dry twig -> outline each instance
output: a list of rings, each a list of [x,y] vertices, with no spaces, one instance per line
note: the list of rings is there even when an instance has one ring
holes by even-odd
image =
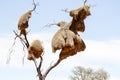
[[[84,6],[86,4],[87,0],[84,0]]]
[[[70,11],[66,8],[67,9],[62,9],[63,12],[69,13]]]

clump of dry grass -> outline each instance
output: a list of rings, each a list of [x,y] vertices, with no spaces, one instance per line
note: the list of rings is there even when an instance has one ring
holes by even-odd
[[[74,40],[74,47],[72,48],[67,46],[63,47],[60,53],[59,57],[61,60],[65,59],[70,56],[72,56],[76,54],[78,53],[76,52],[80,52],[85,50],[86,46],[83,40],[77,35],[76,36]]]
[[[29,18],[31,18],[32,11],[31,10],[27,12],[21,16],[18,22],[18,29],[20,30],[20,34],[26,35],[26,28],[28,28],[29,24],[28,25]]]
[[[77,9],[73,10],[70,11],[70,16],[73,17],[74,20],[78,20],[79,17],[82,21],[83,20],[88,16],[90,15],[90,6],[86,5],[83,6]]]
[[[55,35],[53,36],[52,41],[52,50],[55,54],[56,50],[60,50],[61,48],[60,56],[59,57],[60,59],[64,59],[70,56],[77,54],[77,52],[84,51],[84,50],[86,47],[84,42],[80,37],[70,30],[65,28],[61,28],[61,29],[57,31]]]
[[[34,40],[30,45],[28,49],[28,60],[33,60],[33,58],[40,58],[40,57],[42,54],[44,49],[43,48],[42,44],[40,40]]]
[[[77,9],[73,10],[70,11],[70,16],[73,17],[72,22],[72,23],[69,29],[72,30],[76,35],[77,33],[77,31],[84,32],[85,30],[85,28],[84,19],[91,14],[90,11],[90,7],[87,5],[85,5]]]
[[[61,28],[61,29],[57,31],[55,35],[53,36],[52,41],[52,51],[55,52],[57,52],[55,51],[63,48],[63,47],[68,46],[72,48],[73,46],[74,48],[74,44],[73,39],[75,38],[75,34],[71,31],[67,29],[63,28]]]

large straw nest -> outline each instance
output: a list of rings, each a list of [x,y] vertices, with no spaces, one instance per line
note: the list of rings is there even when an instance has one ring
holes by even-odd
[[[69,26],[71,26],[71,21],[70,23],[66,23],[63,28],[62,28],[56,32],[52,39],[52,50],[55,54],[56,50],[61,50],[59,58],[61,59],[61,60],[66,58],[70,56],[72,56],[76,54],[78,53],[76,52],[84,51],[84,50],[86,47],[84,41],[80,38],[81,37],[77,35],[79,34],[75,34],[72,30],[69,30]]]
[[[55,51],[63,48],[63,47],[67,46],[71,48],[74,48],[74,42],[73,41],[75,37],[75,34],[71,31],[67,29],[63,28],[61,28],[61,29],[57,31],[55,35],[53,36],[52,41],[52,51],[55,52],[57,52]]]

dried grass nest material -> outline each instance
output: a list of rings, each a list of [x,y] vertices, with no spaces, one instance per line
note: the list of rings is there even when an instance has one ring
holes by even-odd
[[[85,30],[85,23],[84,22],[85,18],[91,14],[90,11],[90,7],[87,5],[85,5],[77,9],[73,10],[70,11],[70,16],[73,17],[72,21],[68,23],[64,21],[61,21],[56,24],[59,26],[59,27],[68,29],[72,31],[76,34],[79,34],[76,32],[81,31],[79,32],[84,32]]]
[[[23,14],[20,18],[18,22],[18,29],[21,31],[20,34],[26,35],[26,27],[27,29],[29,25],[28,22],[30,17],[31,19],[32,10],[29,10],[29,11]]]
[[[63,21],[58,22],[57,25],[62,28],[71,30],[72,31],[73,31],[76,35],[78,31],[83,32],[85,31],[85,26],[84,21],[78,21],[72,20],[71,22],[67,22]]]
[[[61,60],[65,59],[70,56],[72,56],[76,54],[78,53],[76,52],[80,52],[85,50],[86,46],[83,40],[77,35],[76,34],[76,38],[74,40],[74,48],[66,47],[68,46],[63,47],[60,53],[59,57]]]
[[[84,51],[86,47],[84,42],[80,37],[70,30],[69,29],[61,28],[61,29],[57,31],[55,35],[53,36],[52,41],[52,50],[54,54],[56,51],[56,50],[60,50],[61,48],[60,56],[59,57],[61,60],[66,58],[70,56],[72,56],[76,54],[78,53],[76,52]]]
[[[39,40],[34,40],[30,45],[28,49],[28,60],[33,60],[33,58],[38,58],[42,55],[43,51],[43,47],[41,41]]]
[[[76,35],[78,31],[83,32],[85,31],[85,26],[84,22],[85,18],[91,14],[90,11],[90,7],[87,5],[85,5],[77,9],[73,10],[70,11],[70,16],[73,17],[70,28],[69,29],[75,33]]]
[[[82,21],[83,20],[88,16],[91,15],[90,10],[90,6],[86,5],[83,6],[79,8],[74,10],[71,10],[70,12],[70,16],[73,17],[74,20],[78,20],[79,17]]]
[[[52,41],[52,52],[54,52],[55,54],[56,50],[57,50],[61,49],[66,46],[68,46],[72,48],[74,47],[74,41],[73,41],[75,37],[75,34],[71,31],[67,29],[61,28],[61,29],[57,31],[55,35],[53,36]]]

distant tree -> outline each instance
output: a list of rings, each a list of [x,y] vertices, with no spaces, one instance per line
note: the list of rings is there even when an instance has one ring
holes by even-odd
[[[94,71],[94,69],[81,67],[82,66],[77,66],[79,67],[75,67],[75,68],[72,72],[74,73],[72,74],[74,75],[70,76],[70,80],[108,80],[109,75],[108,74],[105,70],[101,69]]]

